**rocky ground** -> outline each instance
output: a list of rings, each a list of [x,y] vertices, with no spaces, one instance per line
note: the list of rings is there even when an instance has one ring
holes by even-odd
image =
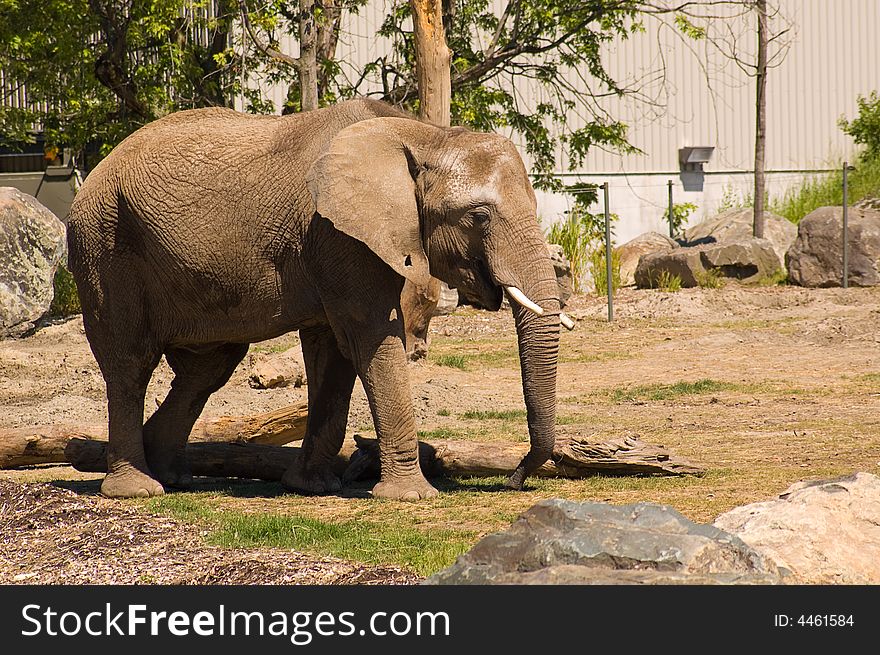
[[[880,289],[803,289],[795,287],[742,287],[732,284],[720,289],[687,289],[674,293],[623,289],[615,299],[616,322],[607,324],[603,299],[576,295],[568,310],[580,325],[563,337],[558,387],[560,421],[570,429],[597,432],[633,431],[710,470],[705,477],[673,480],[603,478],[580,481],[538,481],[524,494],[504,494],[462,484],[445,484],[440,498],[417,506],[371,501],[358,492],[318,500],[258,491],[198,495],[207,503],[237,510],[301,514],[331,520],[396,521],[419,530],[462,530],[473,539],[506,526],[518,513],[547,497],[623,502],[644,500],[671,504],[692,520],[707,521],[739,505],[772,497],[799,480],[880,469]],[[142,503],[109,501],[96,494],[100,478],[60,466],[0,472],[0,583],[411,583],[419,578],[397,566],[373,566],[279,549],[228,549],[207,545],[200,524],[170,518]],[[474,411],[522,409],[513,326],[509,311],[493,314],[463,308],[433,322],[430,359],[410,366],[416,412],[424,438],[525,439],[524,418],[498,421],[474,419]],[[0,341],[0,428],[58,424],[100,424],[106,419],[103,383],[78,319],[46,327],[25,339]],[[207,416],[254,414],[305,399],[306,388],[251,389],[247,360],[204,410]],[[350,432],[369,432],[371,420],[362,389],[357,388],[349,420]],[[170,387],[171,373],[164,361],[154,376],[147,397],[148,414]],[[253,353],[273,354],[296,344],[295,334],[252,346]],[[702,380],[710,382],[699,389],[680,386]]]

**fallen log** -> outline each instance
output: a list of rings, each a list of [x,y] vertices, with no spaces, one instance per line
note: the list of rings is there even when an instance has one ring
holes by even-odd
[[[601,473],[617,475],[701,475],[704,470],[670,454],[665,448],[644,442],[636,435],[627,435],[603,441],[577,435],[557,437],[552,457],[532,475],[540,477],[580,478]],[[486,477],[508,475],[515,469],[530,447],[525,443],[483,442],[459,440],[436,440],[431,442],[419,442],[419,453],[422,470],[427,477],[458,476]],[[378,440],[355,435],[356,450],[350,459],[350,464],[345,474],[345,480],[356,480],[366,476],[378,478],[379,464]]]
[[[536,476],[578,478],[603,473],[622,475],[672,475],[701,474],[704,470],[671,456],[664,448],[645,443],[633,435],[596,443],[576,437],[560,439],[554,451],[554,457],[539,469]],[[213,443],[192,443],[186,449],[192,473],[197,476],[236,477],[278,481],[288,467],[300,456],[300,448],[249,444]],[[486,476],[507,475],[514,470],[528,449],[528,444],[512,443],[439,440],[419,443],[420,464],[427,477],[456,476]],[[379,476],[378,444],[376,440],[356,436],[354,441],[347,440],[333,467],[347,482]],[[71,439],[66,450],[67,460],[78,470],[88,472],[106,472],[106,442],[84,439]]]
[[[307,403],[301,403],[254,416],[207,418],[197,421],[191,434],[190,442],[257,444],[280,446],[304,438],[307,416]],[[39,464],[66,462],[65,449],[71,439],[106,440],[106,427],[94,425],[54,425],[11,429],[0,429],[0,469],[4,469]]]

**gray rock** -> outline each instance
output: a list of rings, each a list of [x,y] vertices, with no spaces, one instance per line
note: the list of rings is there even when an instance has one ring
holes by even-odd
[[[712,269],[718,271],[722,276],[739,280],[746,283],[752,283],[773,275],[781,268],[782,264],[769,240],[763,239],[754,239],[750,238],[737,241],[719,242],[649,254],[641,257],[634,276],[637,286],[641,288],[653,288],[658,286],[659,277],[664,271],[681,278],[683,287],[691,287],[698,286],[700,277]]]
[[[459,297],[457,290],[448,286],[445,282],[440,281],[440,290],[438,303],[433,311],[432,316],[448,315],[454,312],[458,305]]]
[[[739,208],[723,212],[685,230],[683,235],[684,245],[688,246],[739,241],[751,239],[753,234],[753,210],[749,208]],[[764,211],[764,238],[770,241],[780,261],[784,261],[785,255],[797,236],[797,226],[780,215]]]
[[[820,584],[880,584],[880,477],[866,473],[857,473],[850,476],[829,480],[796,483],[776,499],[739,507],[718,517],[714,525],[736,535],[756,550],[792,572],[792,582]]]
[[[428,579],[426,584],[572,584],[779,583],[783,581],[783,572],[736,537],[712,526],[693,523],[670,507],[648,503],[617,506],[600,503],[554,499],[541,502],[529,509],[507,530],[487,536],[451,566]]]
[[[286,387],[290,386],[299,387],[307,384],[305,367],[301,349],[298,345],[283,352],[266,354],[260,353],[249,355],[249,363],[250,371],[248,381],[251,387],[257,389],[266,389]]]
[[[64,226],[57,217],[34,198],[12,187],[0,187],[0,337],[22,333],[29,329],[33,323],[47,312],[53,298],[53,282],[56,269],[66,254],[66,234]]]
[[[646,232],[616,248],[620,256],[620,267],[621,285],[626,286],[632,285],[636,282],[634,276],[641,256],[657,252],[667,252],[680,246],[676,241],[662,234],[655,232]]]
[[[791,281],[805,287],[827,287],[842,286],[842,207],[823,207],[815,210],[802,219],[798,226],[798,236],[785,258]],[[849,208],[848,216],[849,285],[854,286],[874,286],[880,284],[880,210]]]

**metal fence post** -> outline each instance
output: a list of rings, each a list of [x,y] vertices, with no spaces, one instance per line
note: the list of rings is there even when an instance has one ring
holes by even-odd
[[[672,239],[674,238],[673,212],[673,184],[672,180],[668,180],[668,211],[669,233],[669,238]]]
[[[843,162],[843,179],[842,183],[843,189],[842,226],[842,288],[848,288],[848,193],[848,176],[849,166],[847,162]]]
[[[608,312],[608,321],[613,322],[613,289],[612,266],[611,230],[610,221],[609,196],[609,185],[607,181],[603,184],[604,194],[605,232],[606,276],[607,300]]]

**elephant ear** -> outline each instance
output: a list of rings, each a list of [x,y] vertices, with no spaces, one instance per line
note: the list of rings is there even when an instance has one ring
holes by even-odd
[[[331,221],[338,230],[362,242],[398,273],[417,285],[427,285],[430,280],[429,265],[422,241],[415,181],[411,172],[412,152],[403,135],[425,136],[426,131],[438,129],[413,120],[398,118],[375,118],[356,123],[344,129],[333,139],[325,153],[316,160],[307,177],[307,183],[319,214]]]

